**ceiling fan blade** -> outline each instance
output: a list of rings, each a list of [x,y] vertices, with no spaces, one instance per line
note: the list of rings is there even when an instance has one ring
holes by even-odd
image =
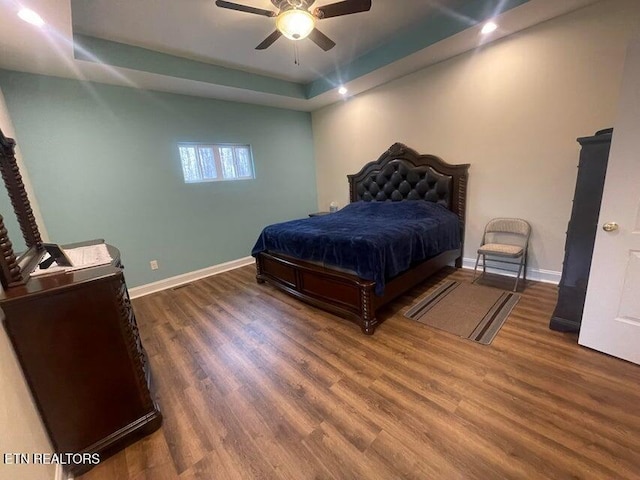
[[[311,40],[315,43],[321,48],[325,51],[332,49],[336,44],[330,39],[316,28],[314,28],[308,37]]]
[[[277,13],[268,10],[247,6],[234,3],[222,0],[216,0],[215,4],[219,7],[238,11],[260,15],[270,17],[276,17]]]
[[[322,19],[346,15],[368,11],[371,9],[372,4],[371,0],[345,0],[343,1],[319,7],[314,10],[314,14],[317,18]]]
[[[259,50],[263,50],[267,48],[273,44],[276,40],[282,36],[282,33],[278,30],[276,30],[271,34],[262,42],[254,49]]]

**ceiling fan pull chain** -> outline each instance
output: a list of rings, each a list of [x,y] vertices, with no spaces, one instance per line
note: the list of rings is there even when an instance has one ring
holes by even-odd
[[[299,54],[298,49],[297,42],[293,42],[294,50],[294,64],[298,66],[300,66]]]

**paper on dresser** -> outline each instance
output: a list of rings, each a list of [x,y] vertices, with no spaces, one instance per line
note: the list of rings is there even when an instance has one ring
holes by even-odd
[[[73,265],[69,270],[112,263],[112,258],[109,253],[106,244],[98,244],[63,250]]]

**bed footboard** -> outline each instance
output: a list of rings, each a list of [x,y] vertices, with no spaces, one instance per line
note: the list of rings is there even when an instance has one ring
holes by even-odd
[[[293,296],[310,304],[347,318],[357,323],[364,334],[373,334],[378,323],[375,317],[374,294],[375,282],[361,279],[355,275],[327,268],[282,255],[263,252],[256,257],[257,274],[256,278],[258,282],[266,281]]]
[[[457,264],[461,256],[461,249],[447,251],[416,266],[388,282],[385,288],[385,296],[375,296],[375,282],[362,279],[355,275],[279,254],[264,252],[257,255],[256,262],[257,273],[256,278],[259,283],[267,282],[295,297],[317,307],[344,317],[358,324],[364,334],[372,335],[381,321],[377,318],[377,312],[381,307],[421,282],[440,269],[455,262]]]

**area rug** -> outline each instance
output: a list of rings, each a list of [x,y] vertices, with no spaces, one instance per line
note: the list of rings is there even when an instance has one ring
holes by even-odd
[[[486,345],[490,344],[519,300],[519,294],[485,286],[453,281],[447,281],[443,285],[436,287],[414,305],[405,313],[406,317],[424,324]]]

